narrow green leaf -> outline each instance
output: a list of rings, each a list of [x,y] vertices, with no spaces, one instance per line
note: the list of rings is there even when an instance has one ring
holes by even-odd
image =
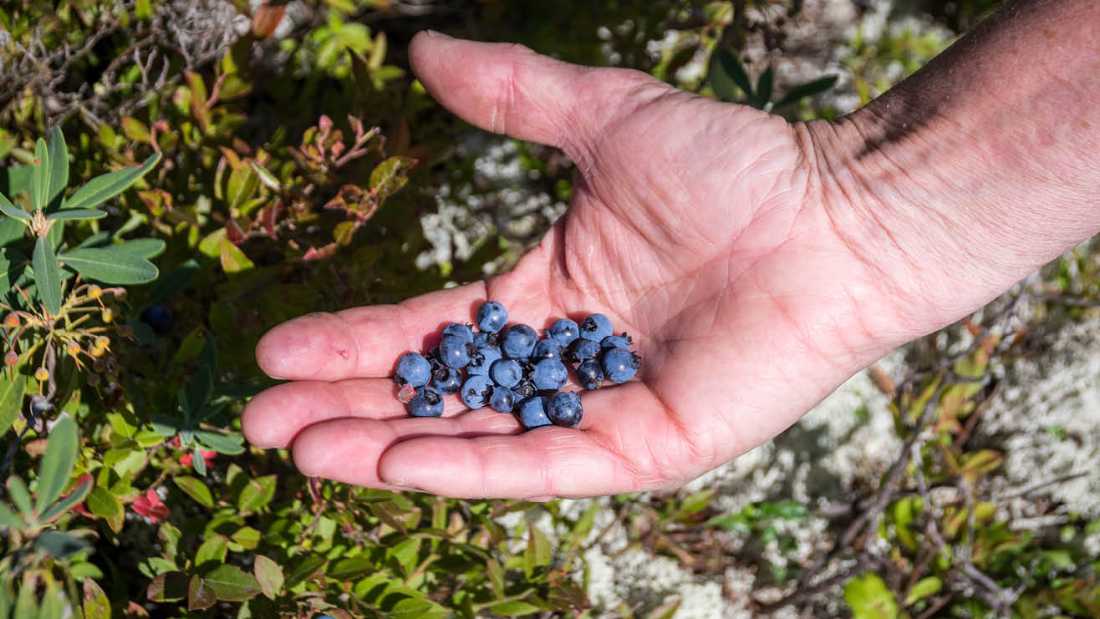
[[[6,483],[8,491],[9,497],[15,506],[27,522],[34,522],[33,506],[30,493],[24,481],[17,475],[10,476]]]
[[[776,107],[783,106],[795,103],[804,98],[814,96],[830,89],[836,84],[838,77],[834,75],[830,75],[793,87],[777,102]]]
[[[5,528],[21,528],[24,524],[23,519],[13,511],[9,505],[1,501],[0,502],[0,527]]]
[[[160,255],[164,250],[167,244],[162,239],[148,238],[140,238],[127,241],[117,246],[119,250],[135,256],[150,260]]]
[[[281,187],[277,178],[263,166],[256,161],[252,161],[251,165],[262,184],[274,191],[279,191]]]
[[[29,221],[31,218],[31,214],[24,210],[16,206],[2,194],[0,194],[0,212],[10,217],[24,221]]]
[[[719,98],[724,101],[737,101],[739,88],[749,98],[754,94],[748,75],[740,61],[735,54],[728,50],[720,48],[713,51],[708,71],[708,82]]]
[[[207,583],[216,595],[218,600],[233,602],[244,602],[261,592],[259,584],[253,576],[232,565],[225,564],[220,566],[208,574],[205,579]]]
[[[80,220],[94,220],[103,218],[108,214],[104,211],[93,209],[68,209],[66,210],[57,211],[47,215],[47,219],[51,221]]]
[[[62,499],[52,505],[42,513],[40,520],[43,522],[48,522],[64,513],[77,504],[84,500],[94,485],[94,478],[89,475],[85,475],[83,480],[67,495]]]
[[[49,131],[47,148],[50,167],[49,186],[46,203],[50,206],[62,194],[69,181],[69,160],[66,143],[60,127],[55,126]]]
[[[254,267],[254,264],[242,250],[227,239],[223,237],[219,245],[219,258],[224,271],[229,274],[237,273],[248,270]]]
[[[76,460],[79,439],[75,421],[69,415],[62,415],[50,431],[46,451],[39,468],[37,499],[35,509],[37,513],[41,513],[58,498],[67,484]]]
[[[68,607],[68,602],[65,596],[53,578],[46,578],[46,588],[42,598],[37,619],[63,619],[64,614]]]
[[[242,167],[232,171],[229,177],[227,189],[227,199],[231,209],[238,209],[244,206],[246,202],[252,198],[260,186],[260,178],[256,170],[252,167]]]
[[[36,576],[32,571],[24,572],[24,576],[19,590],[16,604],[14,617],[20,618],[29,617],[36,617],[37,612],[36,585]]]
[[[762,106],[767,104],[771,99],[773,93],[774,79],[774,71],[772,67],[768,67],[758,78],[755,95],[757,100]]]
[[[58,315],[62,304],[62,289],[61,274],[56,256],[53,248],[47,237],[37,237],[32,262],[36,287],[36,294],[51,315]]]
[[[264,596],[270,599],[275,599],[282,589],[284,582],[284,574],[281,566],[273,560],[263,555],[256,555],[254,559],[254,573]]]
[[[509,617],[525,616],[541,612],[542,608],[521,600],[512,600],[496,604],[489,607],[489,611],[494,615]]]
[[[72,268],[86,278],[110,284],[140,284],[154,281],[160,273],[155,265],[145,259],[117,246],[109,246],[101,248],[92,248],[74,249],[62,255],[61,260],[65,265]]]
[[[174,483],[185,493],[201,505],[207,508],[212,508],[214,505],[214,500],[211,492],[204,482],[194,477],[184,476],[174,478]]]
[[[61,531],[51,530],[43,533],[36,539],[35,544],[36,548],[58,558],[64,558],[91,547],[89,543],[83,539]]]
[[[930,576],[921,579],[914,585],[907,595],[904,605],[910,606],[923,599],[936,594],[942,589],[942,580],[934,576]]]
[[[44,139],[39,138],[36,143],[35,155],[37,162],[34,167],[31,189],[32,203],[33,209],[37,211],[44,210],[48,204],[48,199],[51,183],[50,179],[51,173],[48,146]]]
[[[237,455],[244,452],[243,439],[239,434],[223,434],[207,431],[197,431],[195,434],[196,439],[205,447],[211,450],[227,455]]]
[[[26,377],[16,371],[12,377],[8,377],[9,371],[0,371],[0,437],[4,436],[19,416],[23,400]]]
[[[159,162],[160,154],[156,153],[147,158],[141,166],[133,167],[102,175],[93,179],[84,185],[65,201],[63,208],[68,209],[83,209],[92,208],[120,194],[134,184],[152,169]]]

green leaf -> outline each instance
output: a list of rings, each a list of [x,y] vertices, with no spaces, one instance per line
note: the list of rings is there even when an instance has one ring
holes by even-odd
[[[369,572],[375,571],[377,567],[375,563],[370,557],[362,556],[341,559],[332,564],[327,571],[327,575],[331,578],[344,581],[354,579]]]
[[[416,159],[402,156],[393,156],[379,163],[372,172],[370,179],[370,186],[377,196],[379,200],[383,200],[403,188],[408,182],[407,172],[416,164]]]
[[[164,251],[166,244],[164,240],[152,238],[142,238],[127,241],[117,246],[119,250],[145,259],[150,260],[160,255]]]
[[[62,415],[50,431],[46,451],[39,468],[37,497],[35,511],[40,514],[58,498],[67,484],[76,460],[79,441],[76,423],[69,415]]]
[[[67,511],[71,508],[85,499],[94,485],[94,480],[91,475],[85,475],[83,480],[67,495],[61,500],[55,503],[42,513],[40,520],[43,522],[48,522]]]
[[[1,501],[0,502],[0,528],[14,528],[18,529],[23,527],[24,523],[23,519],[13,511],[9,505]]]
[[[748,75],[737,56],[730,51],[719,47],[712,55],[708,71],[708,82],[719,98],[724,101],[736,101],[738,97],[737,89],[739,88],[746,96],[751,97],[753,92]]]
[[[36,617],[37,613],[36,586],[36,580],[34,574],[30,572],[25,572],[23,578],[22,585],[19,590],[15,610],[13,617],[19,618],[30,617]]]
[[[22,373],[14,372],[12,377],[7,375],[12,372],[0,370],[0,437],[3,437],[19,417],[23,400],[26,378]]]
[[[198,431],[194,433],[196,438],[205,448],[227,455],[237,455],[244,452],[243,441],[243,437],[238,434],[224,434],[206,431]]]
[[[30,192],[33,179],[33,166],[29,165],[11,166],[0,171],[0,193],[13,197],[20,194]]]
[[[521,600],[512,600],[490,606],[489,609],[493,615],[496,615],[509,617],[524,616],[540,612],[544,609]]]
[[[774,71],[772,67],[768,67],[758,78],[756,90],[754,98],[762,109],[771,99],[773,93],[774,79]]]
[[[156,266],[147,260],[128,251],[121,246],[107,246],[109,247],[75,249],[63,254],[60,258],[65,265],[75,270],[86,278],[110,284],[142,284],[155,280],[159,274]]]
[[[44,210],[48,205],[51,182],[50,178],[52,170],[50,164],[48,146],[44,139],[39,138],[36,143],[35,155],[37,162],[34,167],[31,188],[32,206],[34,210],[39,211]]]
[[[844,598],[851,609],[854,619],[895,619],[899,617],[899,611],[896,599],[881,577],[871,572],[867,572],[848,581],[844,587]]]
[[[24,210],[16,206],[11,202],[2,194],[0,194],[0,212],[8,216],[23,221],[29,221],[31,218],[31,214]]]
[[[256,161],[252,161],[251,166],[257,175],[261,183],[263,184],[273,191],[279,191],[281,188],[279,181],[274,175],[263,166]]]
[[[246,526],[239,529],[231,536],[231,540],[242,548],[248,550],[255,549],[259,544],[262,538],[262,534],[257,529]]]
[[[120,194],[139,180],[153,168],[159,160],[160,154],[156,153],[147,158],[141,166],[133,167],[102,175],[93,179],[84,185],[65,201],[63,208],[68,209],[85,209],[92,208]]]
[[[33,506],[30,494],[25,483],[19,476],[14,475],[9,477],[6,484],[8,489],[9,497],[15,506],[21,513],[24,519],[29,522],[34,522]]]
[[[103,218],[108,214],[104,211],[93,209],[67,209],[50,213],[46,218],[51,221],[82,220],[95,220]]]
[[[260,178],[254,168],[250,166],[236,169],[231,172],[228,180],[227,195],[228,202],[231,209],[239,209],[254,196],[260,185]]]
[[[830,89],[836,84],[838,77],[834,75],[829,75],[791,88],[776,104],[776,107],[793,104],[804,98],[814,96]]]
[[[409,597],[398,602],[390,609],[386,616],[396,619],[432,619],[446,617],[450,616],[451,613],[441,606],[426,598],[418,597]]]
[[[530,524],[528,534],[528,543],[523,556],[523,566],[525,574],[529,577],[537,567],[548,565],[552,559],[552,550],[549,541],[545,535],[538,527]]]
[[[250,480],[241,491],[237,503],[239,510],[245,513],[254,512],[266,506],[273,499],[278,481],[277,475],[269,475]]]
[[[195,575],[191,577],[188,586],[188,610],[193,611],[209,609],[216,604],[217,598],[214,591],[201,577]]]
[[[254,559],[254,574],[261,588],[262,594],[270,599],[275,599],[282,589],[284,582],[284,577],[282,567],[273,560],[263,555],[256,555]]]
[[[88,509],[92,514],[104,518],[112,530],[116,532],[120,531],[124,523],[125,512],[124,507],[117,496],[105,488],[97,486],[88,495],[86,503]]]
[[[19,220],[8,217],[0,218],[0,247],[7,245],[14,241],[22,239],[25,235],[27,231],[27,225]],[[9,287],[7,284],[2,284],[0,288],[5,289]],[[0,273],[0,278],[6,277],[7,273]]]
[[[84,619],[111,619],[111,607],[110,602],[103,590],[100,587],[92,578],[85,578],[83,582],[83,605]]]
[[[228,274],[236,273],[248,270],[254,267],[254,264],[242,250],[231,242],[226,238],[222,238],[219,244],[219,254],[220,262],[224,271]]]
[[[47,148],[50,167],[49,185],[46,203],[51,204],[62,194],[68,183],[69,177],[69,158],[63,133],[59,127],[55,126],[49,131]]]
[[[291,571],[287,576],[286,586],[290,588],[307,579],[312,577],[325,566],[326,560],[322,557],[314,554],[310,554],[293,562]]]
[[[200,567],[209,562],[220,563],[224,562],[228,551],[227,546],[228,541],[225,536],[218,534],[213,534],[207,536],[196,552],[193,563],[194,567]]]
[[[219,601],[242,602],[252,598],[261,591],[259,584],[253,576],[232,565],[221,565],[206,576],[205,581],[215,593]]]
[[[176,486],[201,505],[207,508],[212,508],[214,505],[214,500],[211,492],[204,482],[197,478],[188,476],[176,477],[173,480]]]
[[[81,551],[90,548],[90,544],[81,538],[59,531],[51,530],[43,533],[36,539],[35,544],[37,549],[58,558],[64,558]]]
[[[942,580],[934,575],[920,579],[909,592],[904,603],[905,606],[910,606],[923,599],[936,594],[942,589]]]
[[[62,289],[61,274],[53,247],[46,237],[37,237],[32,260],[37,295],[47,310],[52,315],[57,315],[60,311],[62,303]]]

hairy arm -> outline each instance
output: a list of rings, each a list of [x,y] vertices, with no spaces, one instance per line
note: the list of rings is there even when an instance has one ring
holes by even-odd
[[[873,103],[837,123],[812,123],[804,128],[806,146],[821,172],[819,181],[830,216],[867,262],[886,274],[899,311],[876,325],[888,344],[896,344],[960,318],[1068,248],[1100,231],[1100,4],[1090,0],[1021,0],[1012,2],[921,70]]]

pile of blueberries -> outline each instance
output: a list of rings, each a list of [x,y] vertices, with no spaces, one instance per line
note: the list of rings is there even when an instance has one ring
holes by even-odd
[[[508,314],[504,306],[496,301],[486,301],[477,312],[477,331],[469,324],[450,323],[444,328],[440,344],[427,355],[410,352],[399,357],[394,378],[399,387],[398,397],[412,417],[440,417],[444,411],[443,395],[457,393],[466,406],[475,410],[488,406],[501,413],[515,413],[524,427],[528,429],[552,425],[575,428],[581,421],[583,410],[579,393],[563,390],[569,379],[569,366],[573,367],[577,382],[586,390],[598,389],[607,380],[614,384],[626,383],[637,374],[641,358],[631,350],[632,341],[627,334],[614,335],[610,320],[602,314],[591,314],[579,324],[569,319],[558,319],[540,338],[534,329],[524,323],[507,326]]]

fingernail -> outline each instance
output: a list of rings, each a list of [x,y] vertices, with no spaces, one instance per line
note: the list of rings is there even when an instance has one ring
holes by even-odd
[[[430,29],[424,31],[426,36],[430,38],[451,39],[452,37],[440,32]]]

